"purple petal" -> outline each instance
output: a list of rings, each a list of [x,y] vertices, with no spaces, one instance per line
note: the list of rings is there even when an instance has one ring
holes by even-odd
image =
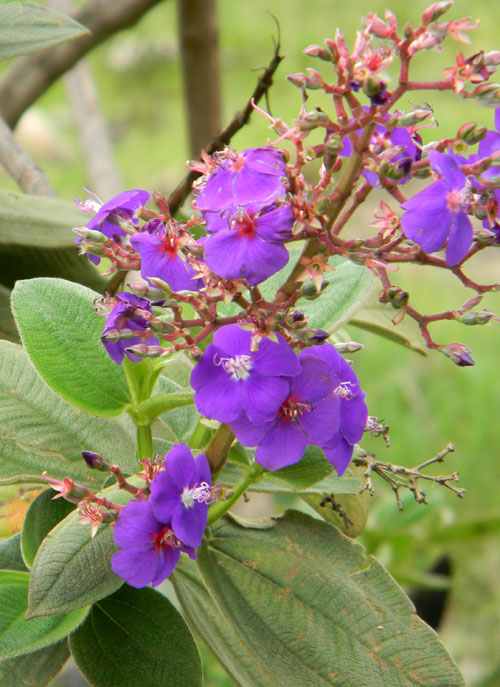
[[[223,351],[212,345],[208,345],[204,356],[194,369],[191,376],[191,384],[195,390],[194,402],[199,412],[206,417],[212,418],[222,422],[231,422],[239,417],[242,411],[240,399],[239,385],[243,383],[243,380],[233,380],[221,365],[214,365],[214,356],[218,355],[218,360],[225,356]],[[220,350],[221,354],[216,353]]]
[[[121,511],[117,522],[114,527],[114,538],[118,547],[138,547],[148,545],[152,542],[154,536],[160,526],[153,513],[149,502],[140,500],[131,500],[127,504]]]
[[[151,583],[157,572],[158,567],[159,555],[154,551],[153,547],[139,547],[120,550],[111,557],[111,566],[114,572],[130,585],[137,588],[141,588],[146,586]]]
[[[351,461],[353,450],[353,446],[348,443],[344,438],[340,438],[339,442],[335,448],[323,448],[323,450],[327,459],[335,468],[339,476],[343,474]]]
[[[291,395],[296,399],[302,402],[314,402],[322,399],[329,395],[333,392],[334,386],[332,383],[330,374],[331,372],[330,367],[320,360],[306,359],[301,362],[302,370],[301,374],[291,378]]]
[[[193,481],[193,485],[200,485],[202,481],[210,485],[211,481],[211,472],[208,460],[205,454],[199,454],[195,459],[195,471]]]
[[[185,444],[177,444],[165,455],[165,473],[176,487],[182,491],[184,487],[192,485],[195,472],[195,461],[189,447]]]
[[[220,328],[215,332],[213,340],[214,345],[220,348],[226,354],[231,357],[238,355],[246,355],[250,354],[251,338],[251,332],[243,329],[236,324],[232,325],[227,325]]]
[[[305,412],[297,421],[301,429],[307,437],[308,443],[321,444],[328,441],[335,432],[339,429],[340,423],[340,399],[336,397],[318,401],[313,404],[313,409],[309,412]]]
[[[172,528],[176,536],[185,544],[196,549],[200,546],[207,521],[207,512],[208,508],[206,503],[195,503],[189,508],[182,507],[176,510],[172,522]]]
[[[466,213],[462,209],[455,217],[446,250],[446,262],[449,266],[453,266],[461,262],[472,244],[473,236],[473,232],[472,225]]]
[[[287,264],[289,257],[287,249],[281,244],[263,242],[256,234],[240,236],[239,232],[231,230],[226,230],[210,236],[205,245],[205,260],[208,267],[221,277],[228,279],[244,278],[252,285],[256,285],[281,269]]]
[[[344,438],[352,445],[360,441],[364,433],[365,428],[368,415],[368,410],[364,401],[361,397],[357,397],[351,400],[341,399],[341,405],[340,420],[341,432]]]
[[[181,550],[173,548],[168,548],[166,549],[162,549],[157,556],[157,567],[152,580],[152,585],[153,587],[157,586],[167,578],[171,573],[173,571],[179,560]]]
[[[280,334],[276,334],[278,341],[274,342],[264,337],[259,343],[258,351],[253,354],[254,365],[259,374],[270,376],[294,376],[300,373],[302,370],[298,357]]]
[[[269,146],[261,147],[246,149],[242,154],[246,161],[248,166],[255,172],[268,175],[282,177],[286,176],[286,167],[281,152]]]
[[[419,212],[432,212],[438,210],[442,210],[446,208],[446,197],[450,190],[449,186],[444,180],[438,180],[430,185],[402,204],[402,208],[407,211],[412,210]]]
[[[288,395],[290,390],[290,386],[287,380],[279,377],[266,377],[258,374],[250,373],[249,377],[239,386],[241,403],[241,407],[251,421],[257,423],[267,422],[273,418]]]
[[[294,221],[293,213],[290,206],[282,206],[268,212],[256,218],[255,225],[255,232],[259,238],[265,241],[282,241],[291,238],[291,231]]]
[[[467,179],[459,168],[456,161],[452,156],[433,150],[429,152],[428,158],[432,168],[438,171],[445,181],[449,184],[452,189],[458,190],[463,188]]]
[[[233,194],[233,185],[234,173],[223,169],[219,167],[210,175],[203,190],[196,199],[195,204],[199,210],[217,212],[235,205]]]
[[[300,460],[304,452],[307,445],[307,441],[297,424],[290,420],[281,419],[275,425],[265,436],[258,446],[255,456],[256,461],[264,467],[272,471],[294,464]]]
[[[438,211],[427,211],[424,209],[420,211],[411,211],[404,214],[401,219],[401,224],[406,236],[417,243],[425,253],[430,253],[442,248],[449,234],[453,217],[452,213],[445,208]]]
[[[268,422],[260,424],[256,424],[252,422],[243,414],[240,417],[231,423],[231,428],[239,442],[244,446],[257,446],[261,440],[274,424],[273,422]]]

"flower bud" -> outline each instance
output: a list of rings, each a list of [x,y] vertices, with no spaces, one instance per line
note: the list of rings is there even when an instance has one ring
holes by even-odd
[[[439,349],[442,353],[448,357],[458,366],[473,366],[475,363],[471,356],[471,350],[463,344],[457,343],[452,343],[440,346]]]
[[[337,46],[335,42],[336,41],[334,41],[330,39],[326,39],[326,43],[330,51],[332,58],[331,56],[331,60],[334,64],[338,62],[340,58],[340,54]]]
[[[308,341],[309,341],[315,344],[320,344],[324,343],[329,337],[331,335],[327,332],[323,330],[316,330],[312,335],[308,337]]]
[[[474,238],[480,243],[486,245],[490,245],[496,242],[497,238],[496,234],[492,231],[486,228],[480,228],[474,232]]]
[[[172,295],[172,291],[167,283],[161,279],[156,277],[148,277],[149,281],[158,289],[164,294],[168,296]]]
[[[145,344],[136,344],[125,349],[125,353],[130,353],[135,356],[142,359],[147,358],[156,358],[161,356],[168,352],[169,350],[157,345],[153,345],[149,346]]]
[[[144,282],[127,282],[127,287],[137,295],[146,298],[150,300],[160,300],[164,298],[164,293],[156,289],[153,289]]]
[[[103,341],[115,343],[113,342],[135,338],[141,335],[142,332],[134,329],[126,328],[120,329],[110,329],[103,333],[101,337]]]
[[[479,126],[476,122],[472,122],[463,125],[457,132],[457,137],[463,141],[468,145],[473,145],[479,142],[486,136],[487,132],[487,127]]]
[[[303,322],[306,318],[306,317],[302,311],[295,311],[291,314],[291,318],[293,323]]]
[[[302,51],[304,54],[311,57],[317,57],[323,61],[332,62],[332,54],[325,48],[316,44],[312,44]]]
[[[402,127],[404,128],[413,126],[432,117],[433,113],[430,108],[420,108],[410,112],[397,116],[393,116],[389,118],[386,124],[387,130],[392,130],[396,127]]]
[[[446,0],[444,1],[435,3],[428,7],[424,12],[422,16],[422,24],[425,26],[435,21],[450,9],[453,5],[453,0]]]
[[[309,300],[315,300],[327,287],[329,285],[329,281],[323,281],[320,286],[319,291],[313,281],[305,281],[300,290],[301,296]]]
[[[89,468],[94,469],[105,472],[109,470],[109,464],[105,462],[103,458],[100,454],[90,451],[82,451],[82,456],[86,463]]]
[[[307,131],[312,130],[320,126],[324,126],[330,121],[328,116],[326,113],[319,111],[314,111],[306,113],[297,120],[297,123],[301,131]]]
[[[488,107],[498,107],[500,103],[500,84],[496,83],[484,83],[476,87],[470,96],[474,98],[482,105]]]
[[[492,51],[485,54],[484,54],[483,58],[485,66],[499,66],[500,64],[500,51],[496,50],[498,51]]]
[[[90,229],[84,226],[82,227],[76,227],[72,229],[75,234],[82,239],[83,239],[97,243],[105,243],[109,240],[102,232],[95,230]]]
[[[334,344],[335,349],[342,354],[347,353],[351,353],[356,352],[364,348],[363,344],[351,341],[350,342],[338,343]]]
[[[459,318],[459,321],[466,325],[470,326],[475,325],[482,325],[486,324],[494,317],[494,313],[485,309],[480,311],[467,312]]]

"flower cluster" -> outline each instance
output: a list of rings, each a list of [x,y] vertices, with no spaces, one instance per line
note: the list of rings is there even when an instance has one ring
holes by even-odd
[[[339,474],[343,474],[351,459],[354,444],[360,440],[364,432],[368,414],[364,400],[365,396],[351,367],[333,347],[327,343],[304,350],[297,356],[279,334],[276,342],[262,338],[257,351],[252,350],[250,333],[236,325],[229,325],[216,331],[213,345],[208,346],[202,359],[193,370],[191,384],[195,390],[195,404],[202,415],[230,424],[238,440],[245,446],[257,446],[256,461],[271,471],[299,462],[308,444],[319,445]]]
[[[111,559],[112,570],[133,587],[142,587],[151,583],[155,587],[169,576],[177,564],[181,551],[196,559],[195,549],[200,546],[207,519],[207,507],[214,499],[214,488],[210,486],[211,476],[206,456],[202,454],[194,458],[189,448],[184,444],[174,446],[165,457],[164,469],[156,473],[150,487],[151,494],[148,500],[140,499],[131,500],[120,512],[114,528],[114,539],[120,549]]]

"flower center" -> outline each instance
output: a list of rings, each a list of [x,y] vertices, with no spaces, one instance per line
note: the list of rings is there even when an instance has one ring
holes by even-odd
[[[171,548],[175,549],[181,546],[180,540],[176,537],[171,528],[167,525],[153,535],[153,545],[156,552],[164,549]]]
[[[312,404],[308,403],[301,402],[291,396],[284,402],[279,410],[279,414],[285,419],[290,420],[295,420],[309,412],[313,409]]]
[[[464,201],[462,191],[452,190],[446,195],[447,206],[449,210],[456,213],[462,208]]]
[[[224,371],[232,377],[233,381],[244,380],[248,377],[253,366],[252,367],[251,355],[236,355],[235,357],[227,358],[218,358],[217,354],[215,354],[213,360],[214,364],[217,366],[221,365]]]
[[[352,382],[347,381],[345,382],[341,382],[333,391],[334,395],[342,399],[349,400],[353,399],[354,393],[350,387],[352,386]]]
[[[198,486],[191,488],[186,487],[183,491],[181,497],[182,502],[185,508],[189,509],[193,506],[195,502],[209,505],[214,502],[217,497],[217,493],[218,489],[214,486],[209,485],[207,482],[201,482]]]
[[[239,237],[244,237],[248,238],[254,236],[255,232],[255,222],[253,218],[245,214],[241,218],[234,220],[232,227],[233,230],[237,231]]]

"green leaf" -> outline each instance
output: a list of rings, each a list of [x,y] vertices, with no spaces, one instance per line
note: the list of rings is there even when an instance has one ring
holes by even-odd
[[[371,271],[365,267],[356,264],[347,259],[342,259],[335,256],[329,259],[329,263],[335,267],[335,271],[325,272],[325,279],[329,284],[321,296],[311,302],[303,298],[299,300],[299,307],[308,316],[309,326],[325,330],[332,333],[348,322],[355,312],[361,308],[373,289],[375,278]],[[294,244],[293,248],[289,248],[290,260],[287,266],[271,277],[258,287],[266,300],[273,300],[277,290],[288,277],[302,252],[302,246]]]
[[[105,474],[88,468],[81,455],[82,450],[94,451],[119,464],[125,472],[134,472],[136,468],[135,447],[135,432],[131,421],[128,417],[108,419],[92,417],[70,406],[47,386],[32,367],[25,351],[19,346],[0,340],[0,455],[0,483],[19,482],[44,482],[40,475],[44,469],[53,477],[61,479],[66,476],[95,488],[104,482]]]
[[[73,634],[70,639],[71,651],[82,673],[94,687],[139,687],[202,687],[201,663],[196,644],[182,617],[169,601],[159,593],[149,588],[137,589],[125,585],[113,595],[94,604],[87,619]]]
[[[65,639],[53,645],[37,651],[0,662],[0,684],[4,687],[46,687],[63,667],[69,657],[68,641]]]
[[[294,464],[269,473],[268,474],[269,479],[275,480],[284,483],[295,490],[304,489],[316,483],[321,481],[333,472],[334,468],[326,459],[322,450],[318,446],[308,445],[300,461]]]
[[[154,423],[152,429],[155,442],[155,450],[159,453],[164,453],[170,449],[173,444],[187,442],[191,436],[199,420],[199,415],[193,403],[180,407],[161,414]],[[190,378],[193,364],[183,353],[172,358],[166,363],[158,381],[157,392],[162,395],[181,394],[187,396],[193,392],[190,386]]]
[[[13,342],[19,342],[19,337],[10,306],[10,302],[11,294],[10,289],[0,285],[0,338],[6,339]]]
[[[351,319],[348,324],[363,330],[371,332],[381,337],[408,348],[424,356],[428,355],[421,345],[421,340],[422,342],[417,323],[406,316],[397,326],[393,324],[392,319],[397,312],[391,306],[379,304],[362,308],[356,315],[356,317]]]
[[[363,266],[358,265],[348,260],[341,261],[337,259],[329,261],[336,267],[334,272],[326,272],[325,277],[329,284],[319,298],[311,301],[300,300],[300,307],[308,317],[309,326],[324,330],[332,333],[349,322],[353,315],[361,308],[372,292],[375,281],[375,277],[370,270]]]
[[[51,489],[47,489],[37,496],[36,498],[30,505],[24,519],[21,542],[23,558],[27,566],[31,567],[37,551],[40,545],[48,533],[75,508],[75,505],[62,498],[54,500],[56,493]]]
[[[21,549],[21,534],[20,532],[6,539],[0,541],[0,569],[9,570],[26,571],[27,569],[22,556]]]
[[[29,621],[25,620],[28,596],[29,574],[20,572],[14,573],[0,571],[0,607],[3,611],[0,615],[0,660],[11,658],[54,644],[74,630],[83,621],[88,609],[80,609],[64,615],[47,618],[38,618]],[[12,578],[13,574],[18,576],[17,580]]]
[[[89,33],[88,29],[66,15],[30,2],[24,3],[12,3],[0,6],[0,60],[6,59],[30,53],[53,46]]]
[[[17,282],[12,294],[12,307],[23,343],[33,364],[46,383],[68,402],[86,412],[101,416],[113,416],[122,413],[130,401],[129,393],[124,373],[120,366],[115,364],[107,354],[100,340],[103,328],[103,320],[93,309],[92,304],[97,294],[86,287],[63,280],[46,278]]]
[[[373,557],[367,557],[362,547],[343,535],[335,527],[300,513],[289,512],[270,529],[253,529],[235,524],[228,519],[213,528],[213,534],[198,552],[198,564],[204,582],[227,626],[225,633],[229,645],[222,656],[220,631],[215,617],[216,630],[209,624],[203,625],[196,615],[185,609],[190,621],[242,687],[273,687],[277,684],[307,687],[339,687],[348,684],[375,687],[464,687],[464,682],[456,666],[433,631],[419,619],[410,601],[382,566]],[[231,663],[225,659],[229,652],[235,653]]]
[[[39,547],[32,566],[27,619],[64,613],[87,606],[114,592],[123,584],[123,580],[113,572],[110,563],[110,558],[117,550],[114,540],[112,527],[108,525],[101,525],[93,539],[90,535],[90,525],[79,522],[78,512],[73,512],[52,529]],[[116,493],[116,487],[106,490],[102,494]],[[116,497],[113,502],[120,502]]]

